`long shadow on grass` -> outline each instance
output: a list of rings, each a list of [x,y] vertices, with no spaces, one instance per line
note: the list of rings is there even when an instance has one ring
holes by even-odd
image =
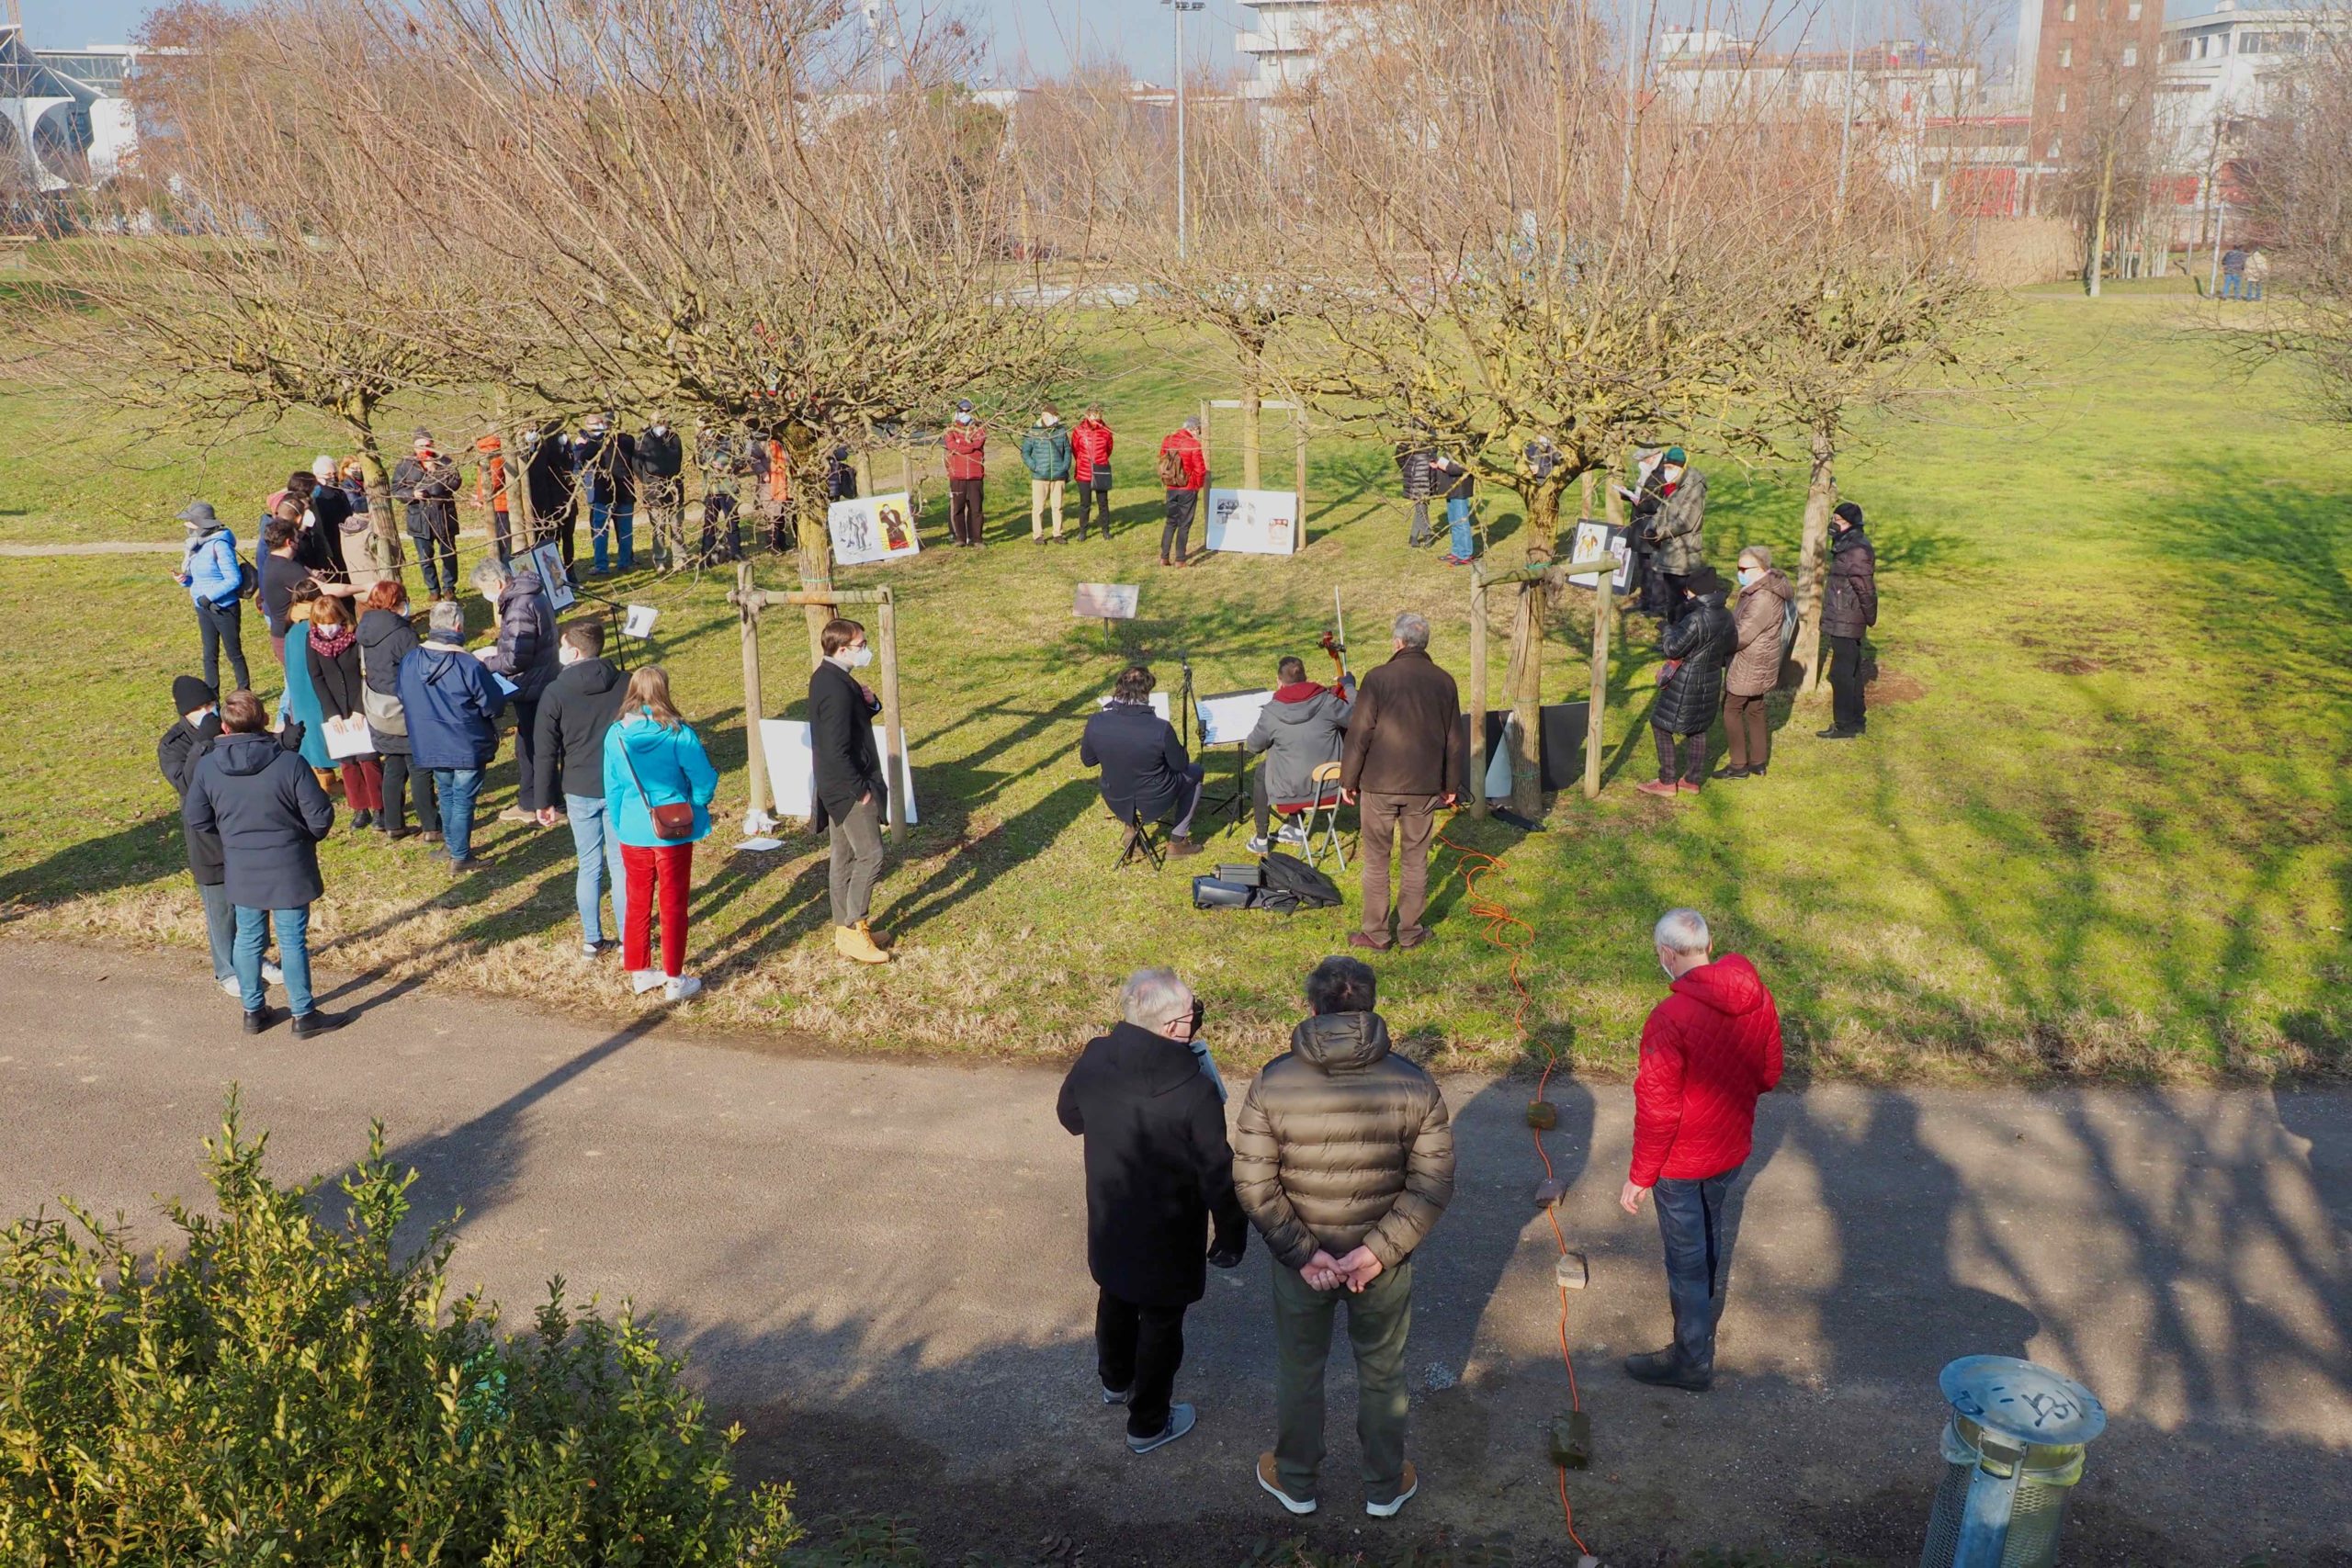
[[[186,872],[183,835],[176,812],[166,812],[102,836],[70,844],[37,863],[0,876],[0,926],[16,920],[43,906],[75,898],[99,896]]]

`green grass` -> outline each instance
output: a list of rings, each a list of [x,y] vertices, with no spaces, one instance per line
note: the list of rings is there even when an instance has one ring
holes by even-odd
[[[2181,322],[2183,300],[2153,291],[2102,300],[2025,296],[2019,320],[2051,368],[2013,420],[1892,425],[1844,473],[1878,540],[1883,606],[1871,736],[1859,745],[1817,744],[1821,706],[1779,705],[1772,774],[1676,805],[1641,798],[1656,653],[1645,636],[1612,668],[1602,798],[1562,797],[1539,835],[1455,818],[1446,838],[1504,861],[1484,890],[1535,926],[1526,1043],[1516,1036],[1508,962],[1465,905],[1456,853],[1439,851],[1436,942],[1382,962],[1391,1022],[1445,1065],[1485,1067],[1550,1051],[1600,1074],[1629,1069],[1641,1018],[1660,989],[1645,932],[1662,908],[1695,904],[1777,989],[1800,1070],[1863,1078],[2273,1078],[2346,1070],[2346,455],[2297,419],[2282,373],[2244,380]],[[1339,586],[1361,657],[1400,608],[1431,611],[1441,660],[1465,672],[1466,581],[1408,548],[1385,452],[1318,439],[1310,547],[1293,559],[1231,558],[1161,575],[1149,447],[1210,386],[1198,348],[1104,335],[1091,378],[1063,401],[1103,400],[1120,434],[1117,538],[1041,552],[1016,539],[1009,442],[997,442],[988,551],[947,550],[937,485],[919,561],[842,574],[900,592],[908,719],[924,819],[876,900],[901,961],[871,974],[839,964],[825,931],[823,844],[798,835],[773,857],[732,856],[723,831],[700,852],[692,961],[713,984],[689,1017],[854,1050],[1059,1058],[1103,1023],[1118,977],[1142,963],[1174,963],[1208,998],[1213,1042],[1245,1065],[1280,1049],[1303,971],[1354,924],[1348,909],[1289,919],[1191,910],[1186,867],[1113,873],[1114,835],[1074,755],[1080,725],[1126,655],[1068,610],[1077,581],[1141,581],[1145,616],[1123,633],[1172,680],[1174,651],[1190,652],[1203,693],[1266,684],[1278,654],[1309,654]],[[0,724],[12,786],[0,799],[0,901],[21,931],[201,949],[200,921],[151,749],[196,643],[185,604],[149,557],[6,562],[0,659],[15,698]],[[612,972],[575,964],[568,836],[492,829],[493,872],[456,887],[415,847],[336,840],[318,922],[328,966],[462,984],[622,1018],[638,1012]],[[628,597],[664,607],[660,653],[724,770],[719,816],[744,807],[739,649],[719,581],[628,583]],[[1802,498],[1792,472],[1741,468],[1691,440],[1713,481],[1709,553],[1724,567],[1745,541],[1792,549]],[[259,494],[318,447],[306,440],[238,456],[149,453],[136,496]],[[6,537],[119,535],[77,479],[11,456]],[[17,400],[0,402],[0,451],[40,454],[61,434],[103,444],[104,422]],[[1578,699],[1588,678],[1573,608],[1551,643],[1546,699]],[[769,707],[797,699],[805,634],[789,622],[767,639]],[[1520,522],[1491,492],[1481,503],[1498,538]],[[1240,859],[1240,833],[1225,831],[1205,859]],[[506,804],[513,773],[499,769],[489,803]]]

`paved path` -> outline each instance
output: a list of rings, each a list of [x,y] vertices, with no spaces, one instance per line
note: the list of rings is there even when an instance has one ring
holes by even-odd
[[[588,1026],[466,998],[351,983],[335,1002],[368,1010],[332,1041],[247,1038],[194,961],[9,942],[0,985],[0,1212],[18,1213],[63,1193],[153,1221],[155,1194],[191,1192],[224,1084],[237,1080],[285,1175],[332,1168],[359,1153],[372,1115],[421,1172],[420,1212],[465,1211],[455,1271],[526,1311],[548,1278],[658,1310],[719,1406],[752,1427],[751,1461],[796,1478],[806,1507],[910,1514],[947,1562],[970,1545],[1016,1554],[1069,1537],[1094,1562],[1235,1562],[1250,1542],[1289,1531],[1248,1478],[1270,1416],[1265,1258],[1259,1250],[1193,1314],[1182,1390],[1203,1413],[1193,1439],[1133,1461],[1092,1394],[1077,1145],[1054,1124],[1050,1073],[798,1058],[763,1043]],[[1717,1392],[1702,1398],[1638,1389],[1614,1361],[1665,1337],[1654,1227],[1613,1209],[1627,1142],[1627,1091],[1566,1083],[1553,1157],[1576,1184],[1562,1218],[1595,1266],[1570,1327],[1600,1458],[1571,1487],[1583,1533],[1614,1562],[1651,1561],[1661,1547],[1722,1543],[1912,1562],[1936,1472],[1936,1370],[1962,1352],[2028,1353],[2086,1379],[2113,1411],[2070,1532],[2071,1562],[2352,1562],[2352,1099],[2325,1093],[1814,1091],[1768,1100]],[[1463,1129],[1460,1197],[1420,1260],[1412,1367],[1424,1495],[1390,1532],[1508,1535],[1521,1563],[1555,1561],[1560,1517],[1541,1428],[1565,1403],[1549,1234],[1524,1201],[1538,1173],[1521,1115],[1526,1086],[1461,1079],[1446,1086]],[[1357,1506],[1351,1393],[1337,1371],[1321,1541],[1355,1550],[1380,1542]]]
[[[179,540],[152,540],[148,541],[107,541],[68,543],[0,543],[0,558],[52,558],[146,553],[177,554],[185,547]]]

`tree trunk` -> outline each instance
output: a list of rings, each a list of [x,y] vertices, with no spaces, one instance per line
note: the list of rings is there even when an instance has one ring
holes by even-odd
[[[1243,385],[1240,397],[1239,423],[1242,461],[1241,488],[1250,490],[1260,489],[1261,411],[1263,375],[1261,351],[1253,345],[1245,352]]]
[[[2103,160],[2090,258],[2089,297],[2100,298],[2104,255],[2111,203],[2115,154],[2111,147]]]
[[[1799,626],[1792,652],[1802,672],[1800,690],[1810,694],[1819,689],[1821,674],[1820,645],[1829,517],[1836,502],[1835,464],[1837,426],[1833,419],[1817,422],[1811,438],[1811,471],[1803,526],[1797,588]]]
[[[389,487],[389,480],[372,429],[373,400],[363,400],[344,412],[344,419],[361,461],[363,487],[368,503],[371,531],[387,543],[390,558],[397,559],[401,528]]]
[[[829,502],[822,485],[815,481],[822,469],[817,459],[818,444],[814,434],[795,425],[783,433],[788,467],[786,503],[794,515],[799,573],[803,591],[830,592],[833,587],[832,571],[833,562],[828,525]],[[815,604],[803,606],[809,640],[811,671],[823,658],[820,631],[834,614],[831,608]]]
[[[1550,590],[1544,581],[1538,580],[1521,584],[1514,615],[1511,654],[1507,681],[1511,716],[1509,736],[1513,812],[1532,820],[1544,813],[1540,760],[1542,686],[1544,622]],[[1528,514],[1527,559],[1531,564],[1555,558],[1554,545],[1559,527],[1558,504],[1566,487],[1566,475],[1556,474],[1523,494]],[[1476,780],[1472,786],[1482,788],[1484,780]]]

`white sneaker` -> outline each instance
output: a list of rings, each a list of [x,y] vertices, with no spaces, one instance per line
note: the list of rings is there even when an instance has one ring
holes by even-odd
[[[1284,826],[1277,832],[1278,841],[1303,847],[1308,843],[1308,836],[1304,827],[1294,822]]]
[[[262,976],[266,985],[284,985],[284,976],[282,967],[276,962],[265,960],[262,965]]]
[[[630,973],[629,979],[632,990],[636,994],[641,995],[666,986],[666,976],[659,970],[649,969]]]
[[[699,978],[692,976],[683,976],[667,979],[664,986],[664,999],[670,1003],[688,999],[700,993],[704,986]]]
[[[224,994],[242,1000],[242,982],[232,976],[220,979],[218,983]]]
[[[1261,836],[1254,836],[1247,840],[1245,848],[1248,853],[1262,855],[1269,850],[1269,840]]]

